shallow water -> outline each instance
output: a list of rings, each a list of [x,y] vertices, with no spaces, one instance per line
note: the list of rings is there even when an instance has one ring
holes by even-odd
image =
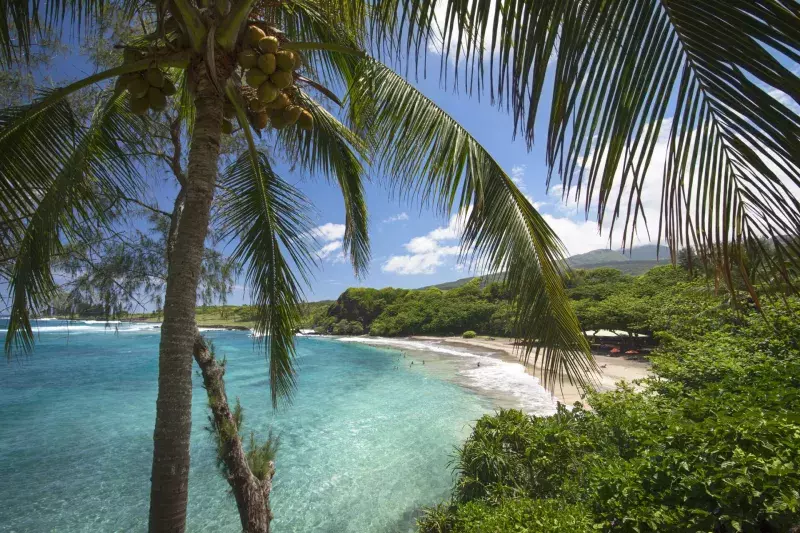
[[[281,439],[273,494],[274,532],[409,532],[418,509],[447,497],[453,477],[448,465],[454,449],[468,435],[473,421],[515,395],[492,394],[492,386],[502,388],[502,368],[488,369],[482,381],[468,377],[473,365],[466,355],[423,352],[412,346],[407,353],[329,339],[298,338],[298,384],[293,403],[274,413],[270,407],[265,360],[246,332],[206,331],[220,355],[228,356],[227,379],[229,398],[239,397],[245,409],[245,427],[263,438],[271,428]],[[159,330],[150,325],[41,321],[35,352],[0,367],[0,532],[144,531],[146,527],[156,385]],[[206,397],[195,375],[188,531],[240,532],[234,501],[215,468],[214,452],[206,426]],[[410,359],[426,358],[426,365],[410,365]],[[520,406],[534,396],[518,397]]]

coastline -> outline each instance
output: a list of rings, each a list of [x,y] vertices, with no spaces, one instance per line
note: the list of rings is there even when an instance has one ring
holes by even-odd
[[[650,376],[650,363],[618,357],[594,354],[600,374],[598,390],[603,391],[613,390],[618,382],[624,380],[628,382]],[[513,340],[505,338],[489,339],[481,338],[467,339],[460,337],[414,336],[407,339],[428,342],[440,342],[454,347],[487,349],[496,352],[499,357],[508,362],[521,363],[518,356],[519,348],[513,344]],[[560,402],[567,405],[572,405],[577,402],[587,405],[580,392],[579,388],[565,380],[561,385],[556,385],[555,389],[546,389]],[[526,367],[526,372],[541,380],[540,372],[530,362]]]

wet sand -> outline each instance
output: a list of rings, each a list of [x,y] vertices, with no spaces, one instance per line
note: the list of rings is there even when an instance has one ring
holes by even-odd
[[[643,361],[594,354],[600,374],[597,386],[599,391],[613,390],[618,382],[623,380],[629,382],[649,376],[650,363]],[[513,345],[513,339],[497,338],[490,340],[485,338],[465,339],[461,337],[449,337],[417,336],[410,339],[428,342],[438,342],[457,347],[469,349],[470,347],[494,351],[504,359],[511,362],[519,362],[519,347]],[[570,405],[577,401],[586,404],[578,387],[564,380],[563,384],[555,386],[555,390],[548,389],[556,398],[559,402]],[[539,378],[539,371],[529,364],[526,371]]]

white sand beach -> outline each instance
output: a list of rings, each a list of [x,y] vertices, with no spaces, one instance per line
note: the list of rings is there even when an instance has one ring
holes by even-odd
[[[643,361],[630,359],[623,357],[614,357],[602,355],[595,355],[600,374],[598,389],[602,391],[612,390],[619,381],[625,381],[629,382],[649,376],[650,363]],[[513,339],[501,338],[489,339],[485,338],[465,339],[461,337],[448,337],[416,336],[411,339],[428,342],[439,342],[456,347],[467,348],[471,347],[486,350],[491,350],[509,361],[519,362],[519,347],[513,345]],[[577,401],[585,403],[577,386],[571,384],[565,380],[563,384],[550,391],[559,402],[570,405]],[[532,364],[528,364],[527,371],[540,379],[538,369],[533,369]]]

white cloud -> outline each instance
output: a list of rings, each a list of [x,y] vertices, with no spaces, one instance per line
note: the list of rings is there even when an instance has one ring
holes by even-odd
[[[444,247],[439,247],[433,252],[409,255],[391,256],[382,266],[382,270],[386,272],[390,272],[402,275],[429,274],[435,273],[438,267],[442,265],[445,257],[458,255],[460,250],[459,246],[448,246]]]
[[[391,256],[382,266],[383,271],[402,275],[431,274],[435,273],[438,267],[443,266],[445,258],[459,255],[460,247],[456,245],[442,245],[442,241],[452,241],[460,239],[466,219],[471,208],[463,212],[452,216],[447,226],[439,227],[433,230],[426,235],[413,238],[403,246],[411,254]]]
[[[525,175],[526,165],[522,164],[520,165],[516,165],[511,169],[510,178],[519,188],[520,186],[524,187],[524,179]]]
[[[311,236],[321,241],[326,242],[343,239],[345,232],[345,225],[332,223],[330,222],[317,227],[310,232]]]
[[[384,223],[391,223],[399,221],[405,221],[409,219],[409,215],[405,212],[401,212],[401,213],[391,216],[387,218],[382,221]]]
[[[420,254],[431,253],[435,251],[439,248],[438,242],[433,238],[426,236],[419,237],[415,237],[403,246],[410,252],[414,254]]]
[[[324,260],[329,258],[333,254],[342,248],[343,244],[342,240],[337,240],[329,243],[324,246],[316,252],[317,257]]]

